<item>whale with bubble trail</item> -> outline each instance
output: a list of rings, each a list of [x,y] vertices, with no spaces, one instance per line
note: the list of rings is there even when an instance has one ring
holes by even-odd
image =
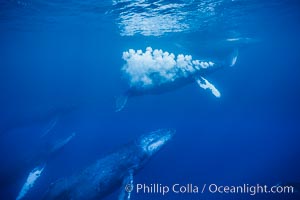
[[[205,78],[205,76],[225,67],[228,66],[232,67],[236,64],[238,55],[238,49],[234,49],[233,53],[231,54],[229,62],[217,62],[201,60],[194,60],[191,55],[186,55],[180,54],[176,56],[172,53],[156,49],[154,51],[151,47],[147,47],[146,51],[129,49],[128,51],[123,52],[123,58],[126,62],[122,69],[124,76],[129,80],[129,88],[120,96],[116,99],[116,112],[121,111],[125,106],[128,100],[128,98],[145,95],[152,95],[165,93],[179,88],[192,83],[197,83],[198,86],[203,89],[208,89],[215,97],[219,98],[221,94],[217,88]]]

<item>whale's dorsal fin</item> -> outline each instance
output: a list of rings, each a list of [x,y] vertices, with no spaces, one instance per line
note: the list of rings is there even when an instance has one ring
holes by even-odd
[[[119,112],[120,111],[124,108],[126,104],[128,99],[128,95],[126,93],[122,95],[118,97],[117,96],[116,103],[116,107],[115,112]]]
[[[201,88],[206,89],[210,89],[210,90],[215,97],[220,98],[221,95],[217,88],[211,83],[207,80],[205,78],[201,77],[200,78],[196,77],[195,79],[197,83]]]
[[[131,196],[131,192],[133,191],[133,171],[131,170],[129,170],[129,172],[128,176],[125,177],[122,184],[121,191],[121,192],[119,196],[118,200],[130,200]]]

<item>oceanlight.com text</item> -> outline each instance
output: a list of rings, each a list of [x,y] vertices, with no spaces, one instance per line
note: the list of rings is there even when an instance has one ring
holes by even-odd
[[[207,190],[211,193],[232,194],[248,194],[254,196],[252,195],[261,194],[270,194],[268,193],[274,194],[278,194],[285,193],[289,194],[290,193],[294,193],[294,189],[293,186],[282,186],[278,185],[274,186],[260,185],[261,184],[252,185],[246,184],[235,186],[228,186],[213,184],[207,185],[205,183],[203,187],[205,191],[206,186],[208,186]]]

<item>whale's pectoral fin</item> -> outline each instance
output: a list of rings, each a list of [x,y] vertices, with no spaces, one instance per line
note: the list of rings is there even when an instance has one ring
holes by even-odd
[[[128,99],[128,95],[126,94],[124,94],[120,96],[116,99],[116,107],[115,112],[119,112],[120,111],[124,108],[126,104]]]
[[[229,66],[232,67],[236,64],[238,58],[239,52],[237,48],[235,48],[230,57],[230,62]]]
[[[59,116],[56,116],[55,118],[51,120],[43,132],[44,133],[40,136],[41,138],[46,136],[47,135],[53,130],[57,123],[59,119]]]
[[[195,78],[196,81],[199,86],[204,89],[209,89],[215,97],[220,98],[221,95],[217,88],[211,83],[209,81],[202,77],[198,78],[199,77]]]
[[[130,200],[131,196],[131,192],[132,192],[134,188],[133,181],[133,172],[134,171],[130,170],[128,176],[125,177],[122,184],[121,192],[119,196],[118,200]]]

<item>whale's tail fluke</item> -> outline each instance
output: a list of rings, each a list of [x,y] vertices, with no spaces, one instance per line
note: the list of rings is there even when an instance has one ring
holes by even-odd
[[[118,112],[122,110],[125,106],[128,100],[128,96],[129,97],[125,92],[124,94],[118,97],[117,96],[116,103],[116,107],[115,112]]]
[[[239,53],[238,48],[235,48],[230,57],[230,61],[229,66],[232,67],[236,64],[238,56]]]

